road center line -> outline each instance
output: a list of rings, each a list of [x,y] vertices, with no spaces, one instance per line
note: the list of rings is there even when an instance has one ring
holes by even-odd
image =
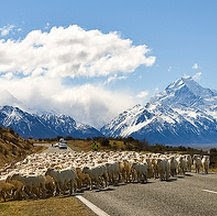
[[[77,195],[76,198],[77,198],[89,208],[97,215],[100,216],[109,216],[108,214],[92,203],[83,197],[84,196]]]
[[[217,194],[217,192],[215,191],[208,190],[206,189],[201,190],[205,192]]]

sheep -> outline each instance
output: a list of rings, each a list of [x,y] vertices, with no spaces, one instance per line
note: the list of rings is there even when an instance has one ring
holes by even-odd
[[[7,177],[6,182],[11,184],[14,185],[15,189],[14,190],[13,198],[16,199],[21,200],[19,199],[25,198],[26,200],[27,196],[27,195],[25,191],[26,191],[26,187],[25,186],[21,181],[13,180],[10,179],[10,176],[8,176],[8,179]]]
[[[51,176],[47,175],[46,177],[45,175],[45,186],[47,193],[47,195],[54,196],[56,191],[55,190],[55,184],[54,180]]]
[[[135,162],[132,164],[132,170],[135,170],[136,176],[138,182],[142,182],[140,181],[147,183],[147,179],[148,167],[147,163],[143,163]]]
[[[76,170],[78,178],[78,183],[77,181],[78,187],[80,190],[82,186],[86,184],[88,187],[89,185],[89,190],[90,188],[91,180],[89,175],[85,173],[82,172],[81,168],[77,167]]]
[[[93,188],[93,182],[95,182],[97,187],[98,187],[99,190],[102,184],[102,180],[104,180],[105,184],[105,187],[107,187],[108,177],[107,170],[105,165],[98,165],[94,167],[89,167],[85,166],[82,171],[84,173],[89,175],[91,180],[90,186],[90,190],[94,189]]]
[[[153,158],[152,160],[152,164],[154,175],[154,179],[157,179],[159,176],[158,166],[157,163],[157,159]]]
[[[196,173],[200,173],[200,170],[202,166],[202,162],[200,156],[197,156],[197,155],[193,157],[194,159],[194,163],[195,171]]]
[[[61,170],[57,170],[50,168],[48,168],[45,174],[45,176],[49,175],[50,176],[54,179],[56,188],[58,192],[62,192],[64,194],[67,187],[68,185],[70,190],[70,195],[71,195],[76,192],[77,186],[77,182],[78,176],[77,178],[76,170],[73,168],[72,167],[65,169]]]
[[[119,164],[120,168],[121,175],[125,183],[130,182],[131,182],[131,173],[132,163],[131,163],[125,159],[126,160],[124,160]]]
[[[157,168],[160,178],[161,181],[165,180],[168,181],[169,179],[169,165],[168,161],[164,158],[158,158],[157,161]]]
[[[110,161],[105,164],[107,168],[108,175],[110,183],[114,184],[117,183],[118,180],[120,180],[120,167],[119,162],[111,161]]]
[[[7,201],[7,197],[11,197],[11,196],[14,192],[15,191],[15,187],[14,185],[3,180],[1,181],[0,182],[0,197],[2,197],[5,203]]]
[[[152,161],[150,158],[146,158],[146,160],[145,160],[148,166],[147,170],[148,168],[147,173],[148,171],[147,175],[147,178],[151,178],[154,177],[154,170],[153,166]]]
[[[177,159],[178,167],[178,174],[181,174],[185,176],[185,172],[187,168],[187,162],[185,161],[183,156],[179,156]]]
[[[14,173],[10,178],[10,180],[16,180],[22,182],[25,186],[27,190],[26,190],[28,195],[30,196],[34,196],[34,195],[39,198],[40,198],[42,192],[42,197],[45,198],[46,194],[45,182],[45,178],[41,175],[37,176],[38,175],[30,175],[24,176],[26,175],[22,175],[19,173]]]
[[[192,168],[192,160],[191,155],[187,154],[189,155],[185,155],[185,159],[187,162],[187,171],[190,172],[191,172]]]
[[[205,174],[208,174],[209,166],[210,161],[209,160],[209,156],[205,155],[204,157],[203,155],[202,162],[201,160],[202,164],[203,170]]]
[[[176,161],[174,156],[173,156],[171,157],[170,157],[168,161],[169,165],[170,175],[173,177],[177,175],[177,170],[178,162]]]
[[[205,173],[208,173],[209,163],[209,158],[203,157],[202,162],[199,155],[194,156],[193,158],[189,155],[153,153],[147,153],[131,151],[119,151],[115,152],[111,151],[105,152],[73,152],[47,153],[33,154],[28,156],[22,161],[15,163],[14,168],[8,167],[1,172],[1,178],[5,180],[7,176],[17,176],[13,174],[18,174],[19,178],[13,177],[13,181],[7,181],[10,183],[17,181],[14,185],[14,189],[10,193],[8,192],[5,196],[13,197],[15,199],[20,199],[32,197],[43,197],[47,195],[52,196],[65,193],[69,190],[70,194],[75,193],[77,188],[82,189],[88,189],[92,190],[94,184],[99,189],[106,187],[110,184],[117,184],[122,182],[127,183],[134,181],[139,182],[146,182],[150,177],[156,179],[160,177],[160,180],[168,180],[170,176],[176,177],[177,173],[184,175],[186,171],[191,171],[192,164],[192,158],[194,160],[195,171],[199,173],[202,166]],[[31,184],[26,182],[28,178]],[[37,182],[34,181],[38,178]]]

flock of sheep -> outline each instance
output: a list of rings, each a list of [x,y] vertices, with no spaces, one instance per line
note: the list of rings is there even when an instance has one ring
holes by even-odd
[[[190,155],[150,153],[140,153],[132,151],[112,152],[84,152],[64,151],[62,152],[33,154],[26,157],[23,161],[16,163],[13,169],[8,169],[0,173],[0,200],[2,196],[4,201],[14,199],[44,198],[61,194],[75,194],[76,191],[83,190],[101,189],[109,187],[109,185],[114,185],[122,183],[128,183],[132,182],[145,183],[151,178],[158,178],[162,181],[167,181],[171,177],[175,177],[178,175],[185,175],[186,172],[191,172],[193,167],[196,173],[204,172],[208,175],[209,163],[209,156],[194,155],[192,158]]]

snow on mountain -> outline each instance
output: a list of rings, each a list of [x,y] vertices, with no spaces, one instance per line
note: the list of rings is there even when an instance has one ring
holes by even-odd
[[[201,86],[189,76],[178,80],[172,83],[162,92],[150,99],[150,102],[143,107],[138,105],[122,113],[108,124],[103,127],[101,131],[104,135],[114,137],[126,137],[130,136],[141,140],[146,139],[152,143],[177,144],[198,144],[196,143],[204,144],[217,143],[217,92]]]
[[[97,130],[93,127],[81,124],[81,123],[77,124],[75,120],[69,116],[64,115],[48,114],[39,115],[26,112],[17,107],[9,106],[2,106],[0,109],[0,126],[11,128],[19,134],[24,137],[43,138],[51,138],[59,136],[70,136],[76,138],[83,138],[101,136],[102,134]]]
[[[38,116],[23,111],[17,107],[7,106],[2,106],[4,107],[0,107],[0,125],[4,127],[11,128],[15,131],[20,135],[24,137],[46,137],[46,136],[51,134],[51,131],[44,125],[43,125]]]
[[[88,125],[85,125],[81,123],[77,123],[72,117],[66,115],[60,114],[61,115],[55,114],[44,114],[40,116],[41,121],[57,135],[62,136],[71,136],[77,138],[82,138],[95,137],[102,136],[102,135],[99,131],[92,127]]]
[[[217,95],[216,91],[212,91],[211,89],[205,88],[201,86],[195,81],[190,77],[185,77],[187,78],[182,78],[176,81],[171,84],[161,93],[152,98],[151,101],[152,103],[157,102],[173,106],[180,105],[184,105],[190,107],[196,107],[206,108],[206,106],[217,104]]]

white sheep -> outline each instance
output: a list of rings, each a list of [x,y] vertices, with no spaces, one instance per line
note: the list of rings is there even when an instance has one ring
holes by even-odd
[[[25,186],[27,190],[28,195],[36,195],[37,197],[41,197],[41,194],[44,199],[46,195],[45,180],[44,176],[40,175],[22,175],[19,173],[14,173],[10,178],[10,180],[16,180],[22,182]]]
[[[109,180],[109,182],[113,184],[117,183],[120,179],[120,167],[119,162],[114,161],[110,161],[105,164],[107,169]]]
[[[196,173],[200,173],[201,168],[202,166],[202,162],[200,156],[196,155],[192,158],[194,158],[194,163],[195,171]]]
[[[176,176],[177,174],[177,172],[178,162],[176,161],[174,156],[171,156],[168,160],[170,173],[172,177]]]
[[[157,161],[157,168],[160,178],[161,181],[165,180],[168,181],[169,179],[169,164],[167,160],[168,159],[162,158],[158,158]]]
[[[91,180],[90,190],[94,189],[93,188],[93,182],[95,182],[97,187],[98,187],[99,190],[103,185],[103,181],[104,179],[105,187],[107,187],[108,179],[107,169],[105,165],[96,165],[95,167],[91,167],[85,166],[82,171],[84,173],[88,174],[90,176]]]
[[[76,192],[77,186],[77,178],[76,170],[73,168],[71,167],[66,169],[61,170],[57,170],[50,168],[46,171],[45,176],[49,175],[50,176],[54,179],[56,186],[57,191],[59,192],[63,192],[63,195],[68,186],[70,190],[70,194],[72,194]]]
[[[205,155],[204,155],[201,162],[202,162],[202,164],[203,170],[205,174],[208,174],[210,159],[209,161],[209,156]]]
[[[135,170],[136,176],[137,181],[139,182],[143,182],[147,183],[147,182],[148,166],[146,162],[142,163],[138,162],[134,162],[132,165],[132,170]]]

